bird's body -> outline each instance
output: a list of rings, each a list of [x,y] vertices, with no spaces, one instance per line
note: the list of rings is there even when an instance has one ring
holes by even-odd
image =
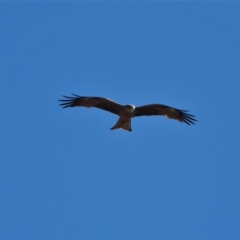
[[[131,119],[133,116],[133,111],[135,110],[135,106],[131,104],[127,104],[129,105],[124,106],[119,115],[119,118],[117,122],[111,129],[112,130],[120,128],[122,128],[129,131],[132,131],[131,126]]]
[[[94,107],[99,108],[103,110],[108,111],[119,116],[117,123],[110,129],[112,130],[116,129],[121,128],[125,130],[132,131],[131,126],[131,119],[134,117],[141,116],[162,115],[167,117],[171,119],[175,119],[181,122],[184,122],[189,125],[194,124],[195,121],[197,121],[193,115],[189,114],[185,110],[181,110],[164,105],[160,104],[153,104],[137,107],[131,104],[125,105],[121,105],[107,98],[97,97],[84,97],[73,94],[73,97],[62,96],[66,98],[58,101],[64,102],[60,104],[63,108],[80,106],[85,107]]]

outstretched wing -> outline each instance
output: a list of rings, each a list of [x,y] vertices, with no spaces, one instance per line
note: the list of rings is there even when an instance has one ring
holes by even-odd
[[[123,106],[109,99],[100,97],[85,97],[72,94],[73,95],[72,97],[66,96],[62,96],[66,99],[59,100],[57,101],[63,102],[60,104],[58,104],[64,108],[80,106],[85,107],[89,107],[87,108],[93,107],[100,108],[100,109],[108,111],[115,114],[119,115],[123,107]]]
[[[158,104],[149,104],[151,105],[147,105],[138,107],[137,106],[133,112],[133,116],[132,117],[142,116],[161,115],[165,116],[171,119],[175,119],[181,122],[184,122],[189,125],[194,124],[196,124],[193,122],[197,121],[195,118],[195,116],[187,113],[189,111],[183,110],[181,110],[164,105]]]

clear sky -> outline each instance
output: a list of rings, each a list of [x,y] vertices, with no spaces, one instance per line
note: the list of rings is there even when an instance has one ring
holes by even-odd
[[[98,239],[102,240],[125,239],[240,239],[240,134],[239,119],[240,91],[240,2],[234,2],[131,2],[24,2],[0,3],[0,100],[1,104],[0,173],[0,239]],[[98,109],[77,108],[60,109],[57,100],[64,96],[73,93],[84,96],[103,96],[123,104],[131,103],[137,106],[152,103],[160,103],[189,111],[197,117],[198,121],[194,127],[163,117],[145,117],[133,119],[131,132],[121,130],[109,131],[117,120],[117,116]]]

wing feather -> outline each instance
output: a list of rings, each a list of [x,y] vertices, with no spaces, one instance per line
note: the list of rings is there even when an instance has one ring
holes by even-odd
[[[71,94],[74,95],[70,97],[68,96],[62,96],[66,99],[57,100],[63,103],[58,104],[64,108],[71,107],[78,107],[76,106],[85,107],[89,107],[87,108],[93,107],[101,109],[119,115],[123,107],[123,106],[107,98],[97,97],[87,97],[79,96],[75,94]]]
[[[195,124],[196,119],[195,116],[188,113],[186,112],[189,112],[185,110],[181,110],[164,105],[160,104],[152,104],[148,105],[137,107],[135,109],[132,117],[142,116],[146,116],[159,115],[165,116],[168,118],[177,120],[181,122],[183,122],[189,125]]]

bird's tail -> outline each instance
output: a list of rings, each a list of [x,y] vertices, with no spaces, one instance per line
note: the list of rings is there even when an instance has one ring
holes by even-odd
[[[128,120],[124,120],[120,118],[119,118],[117,122],[111,129],[112,130],[116,129],[121,128],[125,130],[132,131],[131,126],[131,118],[127,119]]]

